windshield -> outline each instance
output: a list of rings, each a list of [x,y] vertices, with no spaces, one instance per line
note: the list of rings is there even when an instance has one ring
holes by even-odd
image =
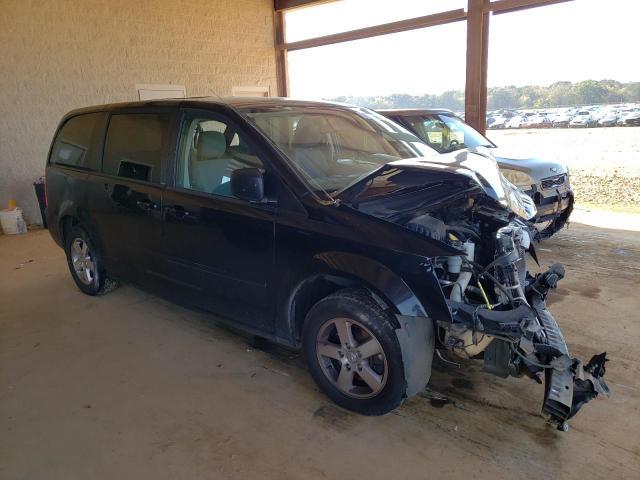
[[[296,171],[315,192],[320,191],[334,198],[336,194],[389,162],[400,159],[427,156],[433,156],[434,152],[414,135],[388,119],[367,109],[350,108],[328,105],[296,106],[270,106],[240,108],[247,118],[279,147]]]
[[[440,153],[446,153],[465,148],[486,147],[496,147],[490,141],[470,126],[455,116],[446,114],[420,114],[402,118],[413,131],[430,146]]]

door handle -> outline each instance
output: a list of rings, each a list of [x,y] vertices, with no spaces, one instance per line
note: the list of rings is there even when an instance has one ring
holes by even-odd
[[[157,204],[151,201],[147,200],[138,200],[136,203],[138,207],[145,211],[149,211],[153,210],[157,208]]]
[[[170,214],[176,218],[180,219],[181,218],[189,217],[190,216],[190,212],[188,211],[183,207],[179,205],[175,205],[173,206],[169,206],[165,208],[166,213]]]

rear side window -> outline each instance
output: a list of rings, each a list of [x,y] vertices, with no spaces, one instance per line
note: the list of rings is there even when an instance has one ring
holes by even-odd
[[[93,170],[100,170],[99,146],[101,134],[107,113],[99,112],[80,115],[70,118],[59,131],[54,143],[50,159],[50,163]]]
[[[170,113],[146,113],[144,114],[116,114],[111,117],[106,137],[103,160],[103,173],[148,182],[160,183],[162,162],[169,139],[171,117]]]

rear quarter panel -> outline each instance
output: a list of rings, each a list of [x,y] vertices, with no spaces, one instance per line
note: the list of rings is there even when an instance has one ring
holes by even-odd
[[[55,242],[64,249],[64,242],[62,228],[62,223],[65,216],[72,216],[79,219],[87,213],[82,211],[82,206],[86,204],[86,182],[88,177],[88,173],[84,171],[53,165],[48,165],[46,169],[47,203],[46,215],[50,233]]]

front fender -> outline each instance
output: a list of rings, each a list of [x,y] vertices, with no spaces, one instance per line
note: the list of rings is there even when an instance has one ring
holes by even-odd
[[[403,278],[376,260],[359,255],[345,252],[324,252],[313,257],[332,271],[356,277],[365,285],[369,285],[391,303],[397,312],[398,327],[396,333],[402,352],[405,378],[407,385],[406,396],[410,397],[425,389],[430,377],[435,345],[434,323],[428,314],[429,310],[437,310],[431,302],[423,304]],[[429,284],[429,275],[434,274],[430,268],[424,268],[425,286]],[[436,278],[437,292],[432,292],[431,298],[437,298],[441,292]]]
[[[397,315],[400,327],[395,331],[401,348],[404,367],[405,380],[407,384],[406,396],[410,397],[424,390],[431,376],[433,359],[435,350],[435,341],[434,324],[429,318],[421,317],[409,317]]]
[[[413,317],[418,316],[427,317],[427,311],[421,302],[403,279],[380,262],[360,255],[344,252],[324,252],[315,255],[314,259],[324,265],[328,270],[345,274],[356,278],[366,285],[370,286],[384,297],[395,309],[400,315]]]

